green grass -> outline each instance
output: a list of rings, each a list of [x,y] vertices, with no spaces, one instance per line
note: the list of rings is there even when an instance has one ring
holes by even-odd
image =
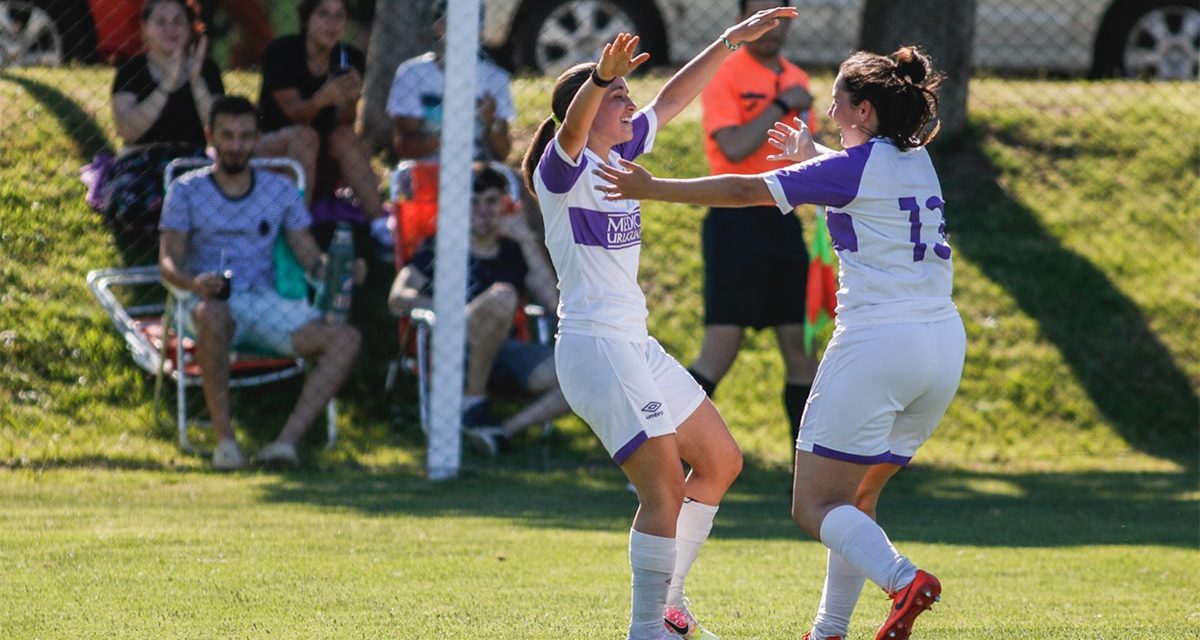
[[[626,536],[634,500],[582,422],[565,418],[547,445],[527,441],[498,463],[468,455],[463,479],[431,485],[422,478],[423,449],[409,384],[391,398],[380,394],[385,362],[395,347],[394,331],[378,313],[359,310],[370,344],[341,402],[343,441],[326,453],[314,433],[301,473],[213,475],[202,457],[182,454],[150,413],[150,387],[83,283],[86,270],[121,263],[97,216],[85,207],[77,170],[96,150],[116,144],[106,99],[111,70],[75,69],[0,73],[0,288],[0,603],[0,638],[372,637],[614,638],[627,613]],[[956,296],[971,341],[962,388],[936,436],[888,491],[880,517],[903,551],[945,578],[946,598],[920,625],[923,638],[1200,638],[1197,457],[1200,452],[1200,318],[1198,89],[1193,85],[980,80],[972,84],[971,133],[934,151],[946,192],[957,268]],[[825,559],[819,544],[805,539],[787,517],[788,430],[779,398],[783,367],[769,333],[754,334],[716,397],[750,464],[726,503],[689,589],[708,624],[727,638],[799,637],[816,606]],[[696,355],[701,327],[700,209],[646,202],[642,279],[651,306],[650,329],[684,363]],[[698,109],[692,108],[664,131],[646,164],[665,176],[703,175]],[[252,446],[274,436],[299,388],[286,382],[236,397],[236,426]],[[545,108],[546,80],[520,81],[518,139],[526,137]],[[869,587],[854,620],[853,637],[868,637],[887,604]],[[366,293],[367,306],[381,307],[391,273],[375,268]],[[255,96],[253,77],[233,74],[227,84]],[[634,96],[644,104],[659,80],[634,82]],[[827,95],[829,77],[816,77],[814,93]]]

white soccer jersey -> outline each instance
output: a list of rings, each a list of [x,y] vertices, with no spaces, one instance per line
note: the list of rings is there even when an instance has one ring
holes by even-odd
[[[827,226],[840,263],[837,314],[838,324],[861,326],[902,322],[933,322],[957,316],[957,310],[951,299],[953,264],[945,232],[944,203],[940,184],[927,151],[923,148],[901,151],[885,138],[875,138],[864,144],[762,175],[781,211],[789,213],[799,204],[827,205]]]
[[[546,243],[559,278],[560,300],[558,311],[560,333],[645,342],[648,338],[646,323],[647,311],[645,299],[637,281],[641,240],[641,209],[638,200],[605,201],[595,187],[606,183],[592,173],[602,162],[618,167],[620,158],[631,160],[652,149],[657,131],[657,119],[651,107],[637,113],[633,120],[634,135],[630,141],[614,146],[606,160],[585,148],[577,162],[569,157],[555,138],[546,148],[534,174],[534,184],[545,222]]]

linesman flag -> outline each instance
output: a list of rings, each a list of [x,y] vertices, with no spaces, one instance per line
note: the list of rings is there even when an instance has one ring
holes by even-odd
[[[806,312],[804,326],[804,344],[806,352],[811,356],[814,352],[814,337],[836,317],[836,295],[837,287],[835,271],[835,259],[826,222],[826,207],[816,206],[816,223],[809,248],[810,262],[807,275],[806,302]]]

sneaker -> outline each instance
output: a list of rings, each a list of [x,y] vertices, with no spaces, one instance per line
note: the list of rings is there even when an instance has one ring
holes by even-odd
[[[261,465],[272,466],[284,466],[292,468],[296,468],[300,466],[300,460],[295,445],[290,443],[275,441],[262,448],[254,457],[254,462]]]
[[[913,623],[917,616],[940,600],[941,586],[939,580],[934,576],[922,570],[917,570],[914,580],[907,586],[888,596],[895,602],[888,617],[877,634],[875,640],[904,640],[910,637]]]
[[[678,607],[668,606],[664,611],[664,627],[675,636],[684,638],[688,640],[720,640],[717,636],[701,626],[690,612],[686,599],[682,606]]]
[[[476,403],[462,412],[462,425],[464,429],[471,429],[481,427],[495,427],[498,423],[491,411],[490,403],[485,400]]]
[[[231,439],[223,439],[218,444],[216,449],[213,454],[212,462],[214,470],[227,471],[243,469],[248,465],[245,457],[240,450],[235,440]]]
[[[502,427],[494,426],[483,426],[479,427],[465,428],[463,432],[464,439],[468,444],[489,456],[495,456],[500,453],[506,453],[510,447],[510,441],[506,432]]]
[[[826,636],[824,640],[844,640],[843,636]],[[802,640],[812,640],[811,635],[811,631],[806,632],[802,638]]]

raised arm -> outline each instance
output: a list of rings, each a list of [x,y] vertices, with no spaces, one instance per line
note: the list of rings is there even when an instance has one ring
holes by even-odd
[[[775,201],[765,181],[758,175],[738,175],[730,174],[690,179],[658,179],[638,164],[621,159],[622,168],[601,166],[594,172],[610,184],[596,188],[609,200],[633,199],[642,200],[651,200],[718,207],[745,207],[757,205],[774,205]]]
[[[593,74],[593,81],[584,82],[568,107],[565,117],[557,134],[558,141],[564,151],[572,158],[578,158],[586,145],[589,131],[607,89],[597,84],[596,79],[606,85],[617,78],[628,74],[650,58],[648,53],[634,54],[639,38],[626,33],[620,33],[613,42],[605,45],[601,57]]]
[[[794,7],[778,7],[761,11],[725,31],[722,38],[712,43],[671,78],[663,87],[651,103],[660,127],[670,121],[698,96],[714,75],[721,64],[733,51],[744,43],[755,40],[775,27],[779,20],[795,18],[798,14]]]

